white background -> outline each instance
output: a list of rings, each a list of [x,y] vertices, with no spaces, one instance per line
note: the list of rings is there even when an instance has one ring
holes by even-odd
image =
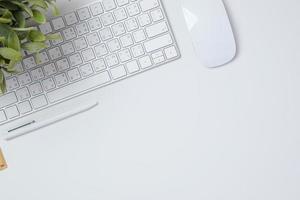
[[[181,60],[103,89],[96,94],[102,103],[99,107],[89,112],[20,138],[5,145],[5,150],[9,164],[9,169],[0,173],[0,200],[9,200],[151,200],[199,200],[300,200],[300,194],[300,94],[300,0],[248,0],[226,0],[237,38],[239,52],[234,62],[222,68],[211,70],[203,67],[197,63],[181,12],[179,1],[166,0],[165,4],[183,56]]]

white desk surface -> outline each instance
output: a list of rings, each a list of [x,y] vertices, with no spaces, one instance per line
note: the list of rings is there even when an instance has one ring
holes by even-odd
[[[102,105],[91,111],[8,143],[5,148],[9,164],[9,169],[0,173],[0,200],[7,200],[149,200],[200,200],[300,200],[300,194],[300,68],[300,0],[253,0],[249,1],[233,0],[226,0],[237,37],[239,53],[234,62],[222,68],[210,70],[197,64],[181,13],[178,1],[164,0],[183,55],[181,60],[106,88],[97,93]]]

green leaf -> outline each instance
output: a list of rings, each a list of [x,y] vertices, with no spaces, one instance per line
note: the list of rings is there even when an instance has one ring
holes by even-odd
[[[46,35],[46,40],[61,40],[62,38],[60,34],[50,34]]]
[[[13,60],[10,60],[9,65],[7,67],[7,71],[10,73],[15,73],[16,71],[15,66],[17,62]]]
[[[1,36],[0,37],[0,43],[4,43],[6,38]]]
[[[33,30],[37,30],[33,27],[28,27],[26,28],[10,28],[13,30],[23,32],[23,31],[27,32]],[[0,28],[1,28],[1,27],[0,26]]]
[[[1,7],[11,10],[17,10],[20,8],[16,5],[11,3],[12,2],[4,1],[0,1],[0,7]]]
[[[39,52],[44,49],[48,47],[45,43],[41,42],[28,42],[30,43],[26,43],[22,45],[22,47],[23,49],[28,51],[32,53],[36,53]]]
[[[2,70],[1,69],[0,67],[0,85],[2,83],[4,79],[4,75]]]
[[[11,31],[8,36],[7,41],[7,45],[8,47],[13,49],[17,51],[20,51],[20,42],[17,34],[13,31]]]
[[[24,11],[29,14],[29,16],[33,17],[33,13],[31,9],[25,4],[21,2],[16,1],[12,1],[10,2],[16,5]]]
[[[60,12],[57,6],[55,1],[53,0],[47,0],[48,3],[52,9],[52,15],[55,16],[59,16],[60,14]]]
[[[46,18],[44,14],[38,10],[37,9],[33,9],[35,10],[32,10],[33,14],[33,17],[34,21],[40,24],[44,24],[46,22]]]
[[[1,4],[0,6],[0,15],[2,16],[6,11],[7,10],[9,9],[5,9],[1,7]]]
[[[36,6],[40,7],[44,9],[47,9],[48,7],[47,3],[43,0],[28,0],[28,2],[34,6]]]
[[[2,14],[2,18],[12,19],[13,16],[10,10],[6,9],[4,9]]]
[[[46,36],[41,32],[37,30],[33,30],[29,32],[28,38],[30,41],[37,42],[42,42],[46,40]]]
[[[6,24],[1,24],[0,22],[0,36],[7,38],[9,33],[10,33],[11,29],[10,26],[9,26]]]
[[[35,61],[36,59],[37,64],[40,64],[41,62],[41,58],[39,52],[36,52],[34,55]]]
[[[0,23],[7,24],[11,23],[13,21],[11,19],[5,18],[0,17]]]
[[[0,50],[0,55],[4,58],[10,60],[19,61],[23,58],[22,57],[21,53],[11,48],[3,47],[1,47]]]
[[[19,38],[20,42],[21,41],[27,38],[29,33],[29,31],[25,32],[27,31],[23,31],[21,32],[17,32],[17,34]]]
[[[0,58],[0,66],[6,65],[5,64],[5,60],[1,57]],[[1,70],[1,67],[0,68]]]
[[[26,24],[25,17],[22,11],[17,11],[13,13],[19,28],[24,28]]]
[[[0,90],[3,95],[6,91],[6,81],[5,80],[3,71],[0,69]]]

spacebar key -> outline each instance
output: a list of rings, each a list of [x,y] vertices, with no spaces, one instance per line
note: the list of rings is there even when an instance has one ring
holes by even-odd
[[[97,87],[109,82],[111,80],[109,75],[108,72],[104,72],[88,78],[71,84],[53,91],[49,92],[47,95],[50,102],[53,103],[70,97],[74,95],[79,94],[95,87]]]

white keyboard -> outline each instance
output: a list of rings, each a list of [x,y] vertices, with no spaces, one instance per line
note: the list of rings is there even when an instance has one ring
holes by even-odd
[[[160,0],[105,0],[95,2],[66,15],[50,20],[49,22],[38,27],[44,34],[55,33],[60,33],[63,39],[58,41],[49,41],[49,48],[40,53],[40,62],[36,62],[33,55],[25,53],[25,59],[16,66],[20,74],[6,76],[8,92],[0,98],[0,124],[6,123],[71,98],[97,88],[102,87],[172,61],[178,59],[180,55],[175,39]]]

